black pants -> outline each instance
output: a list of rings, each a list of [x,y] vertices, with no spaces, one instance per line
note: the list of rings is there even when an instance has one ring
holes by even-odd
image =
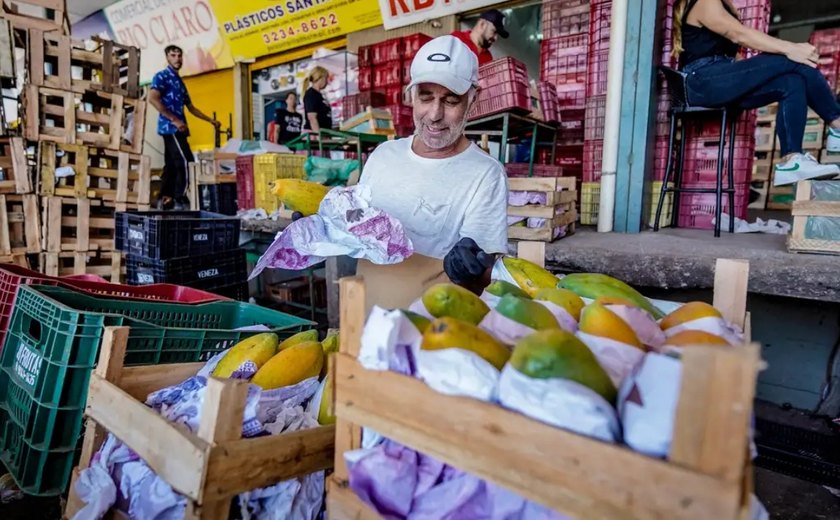
[[[161,183],[161,197],[166,197],[177,199],[186,195],[188,180],[188,163],[193,162],[194,158],[187,140],[188,133],[179,132],[175,134],[163,135],[164,145],[164,168]]]

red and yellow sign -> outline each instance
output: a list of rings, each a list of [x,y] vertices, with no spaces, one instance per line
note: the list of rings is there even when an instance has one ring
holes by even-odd
[[[227,41],[235,59],[247,59],[276,53],[383,24],[378,0],[292,0],[268,2],[264,0],[210,0],[219,25],[220,32]]]

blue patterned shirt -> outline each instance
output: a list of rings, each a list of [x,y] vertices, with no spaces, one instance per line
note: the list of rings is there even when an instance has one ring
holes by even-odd
[[[180,119],[186,122],[184,111],[185,106],[191,105],[191,101],[185,85],[183,81],[178,74],[170,65],[153,76],[151,88],[159,91],[162,104],[173,114]],[[158,135],[167,135],[177,133],[177,128],[172,122],[161,114],[158,120]]]

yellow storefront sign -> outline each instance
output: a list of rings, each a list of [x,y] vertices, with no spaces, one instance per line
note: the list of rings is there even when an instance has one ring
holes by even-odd
[[[383,24],[378,0],[290,0],[270,2],[255,0],[210,0],[221,34],[228,40],[233,56],[238,59],[247,59],[275,53]]]

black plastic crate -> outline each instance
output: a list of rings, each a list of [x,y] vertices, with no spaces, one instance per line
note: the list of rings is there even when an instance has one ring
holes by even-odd
[[[203,211],[157,211],[139,212],[116,212],[115,219],[115,245],[117,249],[132,255],[158,260],[201,255],[234,249],[239,246],[240,222],[239,218]]]
[[[214,185],[200,185],[198,190],[199,196],[199,206],[201,210],[227,215],[237,215],[238,206],[237,195],[237,183],[224,183]]]
[[[156,283],[168,283],[186,286],[211,292],[219,289],[246,282],[247,278],[246,253],[244,249],[234,249],[205,255],[164,259],[152,259],[130,254],[126,255],[126,273],[127,283],[131,285],[142,285]]]
[[[759,418],[756,422],[756,443],[758,451],[757,465],[774,471],[822,485],[836,488],[840,487],[840,434],[832,431],[815,431]]]
[[[250,296],[249,291],[249,287],[247,281],[233,285],[219,288],[214,288],[212,292],[215,294],[239,301],[248,301]]]

